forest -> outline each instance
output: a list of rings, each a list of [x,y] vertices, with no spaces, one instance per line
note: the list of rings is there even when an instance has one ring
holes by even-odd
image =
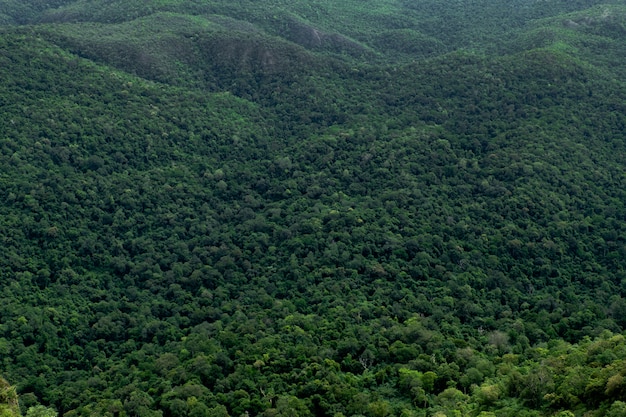
[[[0,417],[626,417],[626,17],[626,6],[620,0],[470,0],[311,0],[296,2],[277,0],[1,0],[0,13]]]

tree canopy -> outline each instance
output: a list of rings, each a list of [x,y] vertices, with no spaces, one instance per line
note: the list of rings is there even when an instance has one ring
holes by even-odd
[[[623,76],[625,7],[617,1],[477,2],[316,1],[288,3],[277,1],[39,1],[7,2],[0,11],[0,259],[0,371],[13,385],[0,379],[0,416],[191,416],[616,417],[625,413],[626,239],[626,87]]]

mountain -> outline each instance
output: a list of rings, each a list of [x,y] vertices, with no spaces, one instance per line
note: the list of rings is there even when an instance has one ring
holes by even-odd
[[[0,259],[0,356],[3,376],[17,387],[23,414],[50,413],[51,406],[64,416],[509,416],[623,416],[626,307],[625,239],[626,91],[623,68],[625,7],[619,1],[358,1],[333,2],[109,1],[79,1],[2,3],[0,11],[0,235],[3,255]]]

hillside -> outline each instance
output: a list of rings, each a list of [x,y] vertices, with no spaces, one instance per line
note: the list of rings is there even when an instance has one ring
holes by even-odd
[[[626,239],[626,86],[623,76],[625,9],[619,2],[567,1],[464,2],[402,1],[336,2],[77,1],[3,3],[0,15],[0,241],[4,252],[0,260],[0,355],[2,376],[17,387],[23,414],[50,413],[49,406],[66,416],[476,416],[617,417],[625,413]]]

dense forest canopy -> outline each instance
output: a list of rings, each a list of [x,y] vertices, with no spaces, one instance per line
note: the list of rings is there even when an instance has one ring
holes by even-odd
[[[0,1],[0,272],[0,391],[0,416],[198,416],[326,417],[616,417],[626,415],[626,70],[626,8],[621,1],[371,0],[327,1],[96,0],[4,1]]]

